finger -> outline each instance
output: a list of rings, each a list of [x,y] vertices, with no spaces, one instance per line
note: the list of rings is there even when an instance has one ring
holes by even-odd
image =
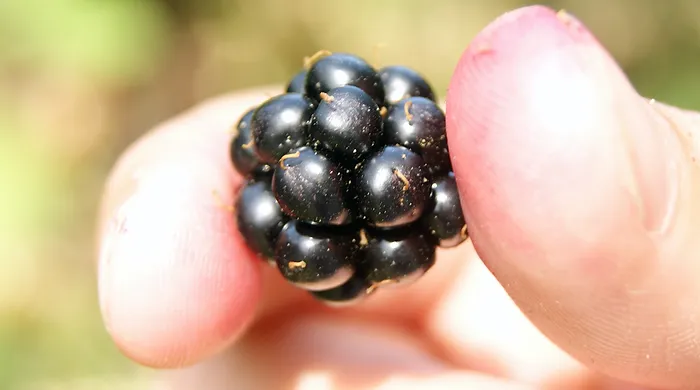
[[[445,286],[443,296],[426,318],[426,326],[429,334],[449,359],[462,366],[485,373],[522,382],[555,388],[562,382],[570,383],[572,390],[584,387],[591,379],[590,371],[551,342],[523,315],[498,282],[472,251],[465,259],[467,264],[458,274],[454,283]]]
[[[525,314],[552,340],[583,363],[621,379],[657,386],[699,386],[700,351],[697,325],[700,321],[700,292],[695,279],[700,267],[696,254],[700,242],[695,238],[700,210],[697,203],[700,178],[694,159],[693,141],[698,129],[683,113],[671,114],[639,97],[611,58],[588,31],[571,16],[538,6],[516,10],[498,19],[475,38],[462,57],[453,76],[447,100],[448,137],[465,213],[476,251]]]
[[[271,321],[245,336],[233,349],[204,363],[168,375],[172,390],[187,390],[204,388],[212,390],[236,388],[241,390],[254,389],[305,390],[382,390],[465,389],[504,390],[529,389],[529,387],[466,371],[456,370],[430,354],[421,341],[408,332],[334,314],[304,317],[288,322]]]
[[[214,101],[181,116],[158,128],[131,147],[119,161],[108,183],[102,207],[100,273],[100,303],[107,328],[117,344],[128,356],[145,365],[160,367],[171,367],[191,364],[229,344],[250,321],[250,314],[258,297],[257,318],[294,307],[299,312],[322,310],[325,306],[285,281],[275,269],[251,267],[251,260],[232,224],[232,219],[219,203],[230,204],[234,195],[232,190],[240,179],[233,173],[226,155],[230,126],[244,111],[278,91],[272,88]],[[389,322],[422,320],[428,308],[442,292],[441,288],[462,265],[460,259],[465,247],[438,253],[438,263],[425,277],[407,289],[386,289],[361,305],[340,310]],[[219,200],[211,194],[216,190]]]
[[[258,263],[244,248],[239,235],[235,234],[234,218],[220,206],[211,191],[218,192],[221,202],[232,205],[233,187],[240,179],[233,174],[226,154],[232,125],[243,112],[264,98],[264,91],[254,91],[234,97],[214,101],[185,114],[149,133],[128,150],[117,164],[107,184],[102,210],[101,251],[99,262],[99,282],[100,304],[107,329],[121,350],[136,361],[149,366],[168,367],[190,364],[219,350],[244,329],[252,317],[261,287]]]

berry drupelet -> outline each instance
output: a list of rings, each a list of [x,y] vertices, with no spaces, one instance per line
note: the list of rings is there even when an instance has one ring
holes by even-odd
[[[345,283],[337,287],[321,291],[311,291],[311,294],[317,299],[322,301],[331,306],[345,306],[353,304],[361,300],[372,293],[375,289],[375,285],[370,282],[362,275],[358,273]]]
[[[462,211],[457,186],[454,175],[451,171],[447,175],[440,177],[433,182],[432,187],[433,206],[430,212],[424,214],[424,223],[428,230],[438,242],[439,246],[446,248],[457,246],[467,238],[467,226]]]
[[[305,90],[305,85],[304,85],[306,77],[306,71],[300,71],[291,79],[287,86],[286,93],[298,93],[303,94]]]
[[[287,93],[272,98],[265,102],[253,112],[250,125],[256,152],[259,159],[263,162],[270,164],[274,164],[292,149],[304,145],[306,141],[306,129],[315,105],[301,93]]]
[[[430,201],[431,183],[428,168],[421,156],[402,146],[387,146],[367,158],[359,170],[354,189],[358,211],[369,225],[382,228],[400,227],[415,221],[420,218]]]
[[[351,218],[350,210],[345,199],[345,174],[333,161],[309,147],[305,146],[294,150],[283,156],[276,165],[274,170],[272,190],[283,211],[292,218],[300,220],[304,222],[329,225],[342,225],[348,223]]]
[[[254,110],[252,108],[240,119],[236,126],[237,133],[230,145],[229,151],[231,160],[236,170],[244,176],[254,174],[263,174],[271,171],[271,167],[267,164],[262,164],[259,160],[253,147],[253,142],[251,129],[250,125]]]
[[[285,225],[278,238],[276,245],[275,256],[278,268],[285,278],[294,284],[309,290],[320,291],[335,288],[345,283],[353,276],[359,250],[358,241],[351,232],[341,232],[305,224],[296,220],[292,220]]]
[[[322,98],[311,118],[309,132],[310,137],[314,140],[315,146],[324,148],[337,158],[355,161],[371,150],[381,141],[382,131],[382,118],[379,108],[368,94],[354,86],[342,86],[331,90],[327,93],[321,92]]]
[[[374,234],[370,233],[370,237],[365,248],[365,254],[359,265],[368,282],[373,286],[398,283],[405,283],[417,280],[423,274],[435,263],[435,247],[428,238],[426,233],[419,229],[412,229],[408,228],[395,231],[378,232]]]
[[[464,242],[468,236],[448,150],[444,113],[435,101],[433,89],[419,73],[407,67],[397,65],[376,69],[363,59],[353,54],[322,51],[305,60],[305,68],[290,79],[284,93],[269,99],[243,115],[236,124],[237,133],[228,147],[234,169],[248,180],[238,196],[234,212],[241,236],[251,251],[275,266],[281,275],[291,284],[308,291],[311,296],[330,305],[354,304],[390,285],[405,285],[418,279],[435,264],[437,247],[452,248]]]
[[[445,115],[436,103],[424,97],[410,97],[400,101],[389,108],[384,124],[385,143],[390,144],[395,144],[404,146],[420,154],[433,173],[445,173],[451,170],[451,166],[446,135],[446,122]]]
[[[269,181],[264,179],[260,179],[246,183],[239,195],[235,207],[238,228],[249,248],[259,256],[269,261],[274,259],[277,237],[288,219],[284,214],[279,206],[271,189]]]
[[[318,102],[321,98],[321,92],[326,93],[335,88],[350,85],[360,88],[371,97],[380,106],[384,104],[384,87],[377,71],[368,63],[358,56],[342,53],[321,53],[312,57],[318,59],[310,65],[305,81],[305,93],[312,99]]]
[[[431,87],[419,73],[407,67],[406,66],[390,66],[380,69],[379,74],[385,90],[385,100],[387,104],[395,104],[404,99],[411,96],[428,98],[430,100],[435,100],[434,93]]]

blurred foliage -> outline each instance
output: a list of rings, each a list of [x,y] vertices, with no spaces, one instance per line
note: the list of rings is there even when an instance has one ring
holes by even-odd
[[[141,372],[120,355],[101,327],[94,282],[94,223],[101,185],[118,154],[147,128],[205,98],[239,88],[286,81],[299,68],[303,57],[320,49],[352,51],[381,64],[406,63],[429,77],[442,97],[454,65],[471,38],[492,19],[507,10],[533,2],[510,0],[479,1],[363,0],[334,1],[312,0],[190,0],[0,0],[0,178],[5,187],[0,195],[0,389],[100,388],[88,378],[138,378]],[[574,0],[540,2],[568,10],[584,21],[619,60],[641,94],[689,108],[700,108],[700,96],[695,92],[700,78],[694,68],[700,58],[700,2],[689,0],[623,0],[615,2]]]

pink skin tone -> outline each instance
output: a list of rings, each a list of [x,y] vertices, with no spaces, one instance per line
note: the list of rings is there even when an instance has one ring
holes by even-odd
[[[519,304],[522,310],[553,339],[575,356],[601,370],[635,378],[634,364],[640,357],[664,355],[666,347],[679,350],[679,354],[662,363],[643,364],[649,379],[665,385],[669,372],[676,372],[678,384],[691,377],[699,362],[685,343],[693,331],[688,315],[698,320],[698,313],[687,313],[679,296],[697,296],[697,262],[687,256],[697,248],[693,229],[681,220],[698,212],[688,204],[696,191],[689,182],[691,175],[697,177],[697,169],[669,122],[646,100],[638,97],[622,73],[587,30],[573,17],[556,15],[544,7],[508,15],[482,32],[462,57],[453,78],[447,100],[449,146],[455,157],[455,169],[472,238],[481,258]],[[664,343],[648,343],[657,325],[678,338]],[[573,331],[580,333],[575,345],[569,345]]]
[[[261,291],[260,268],[247,251],[230,215],[223,210],[211,191],[217,191],[221,202],[232,205],[233,191],[240,179],[232,174],[225,151],[217,150],[228,142],[230,123],[223,124],[227,114],[204,116],[195,123],[185,120],[169,127],[167,132],[155,131],[127,152],[128,158],[120,161],[115,169],[115,177],[124,174],[125,178],[107,193],[106,206],[117,205],[106,225],[108,241],[103,247],[99,270],[100,300],[105,322],[116,343],[133,359],[155,366],[176,366],[215,352],[241,332],[252,317]],[[208,133],[206,141],[191,129],[207,127],[220,130]],[[152,145],[160,145],[157,159],[151,159]]]
[[[424,389],[443,386],[506,389],[506,388],[546,388],[545,383],[571,377],[565,388],[583,388],[600,374],[647,386],[699,386],[700,354],[695,342],[700,321],[699,289],[695,281],[700,269],[695,238],[700,209],[690,202],[698,198],[698,168],[694,161],[699,116],[640,98],[612,59],[580,21],[543,7],[528,7],[503,15],[472,40],[455,69],[446,102],[449,143],[474,249],[467,243],[461,249],[441,252],[436,268],[408,290],[389,290],[362,306],[335,313],[316,305],[307,296],[284,283],[246,250],[233,219],[222,204],[231,204],[241,179],[234,174],[226,152],[233,120],[266,97],[262,90],[246,92],[213,101],[160,126],[123,154],[107,184],[101,218],[99,263],[100,302],[106,326],[121,351],[139,363],[159,368],[194,367],[174,372],[179,388],[195,388],[204,378],[225,388],[226,381],[239,381],[240,388],[277,388],[256,375],[256,367],[280,361],[284,368],[301,375],[311,362],[324,361],[332,372],[347,372],[349,355],[366,362],[363,353],[386,341],[382,349],[394,366],[374,368],[391,379],[378,386],[375,380],[354,386],[336,383],[340,388]],[[334,334],[357,334],[357,342],[337,345],[345,352],[314,359],[284,359],[303,349],[282,342],[334,343]],[[348,331],[333,318],[365,322]],[[421,380],[403,381],[412,373],[425,373]],[[413,326],[409,338],[397,324]],[[287,309],[300,313],[296,319],[284,314]],[[517,305],[516,308],[497,284],[499,283]]]

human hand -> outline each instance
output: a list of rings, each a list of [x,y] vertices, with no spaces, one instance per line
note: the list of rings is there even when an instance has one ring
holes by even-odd
[[[448,137],[463,206],[476,252],[471,245],[439,252],[436,266],[412,287],[384,291],[356,307],[331,311],[290,286],[246,250],[231,217],[211,194],[215,190],[224,202],[232,203],[236,184],[242,180],[234,174],[226,153],[230,126],[245,110],[265,99],[265,90],[247,91],[212,101],[160,126],[129,149],[117,164],[107,186],[103,209],[99,271],[100,301],[106,326],[121,351],[143,365],[173,369],[162,373],[170,389],[351,389],[414,390],[435,388],[516,389],[627,389],[622,381],[646,388],[700,389],[700,300],[698,247],[700,172],[695,157],[700,130],[700,116],[641,98],[593,36],[575,18],[541,7],[526,7],[499,18],[474,39],[456,67],[447,98]]]

